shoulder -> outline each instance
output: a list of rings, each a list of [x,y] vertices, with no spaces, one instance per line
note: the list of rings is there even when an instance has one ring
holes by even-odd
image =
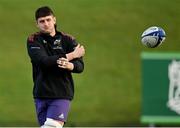
[[[28,43],[32,43],[40,36],[40,32],[35,32],[37,33],[30,34],[28,37],[27,41]]]
[[[66,40],[74,41],[75,39],[75,37],[69,34],[62,32],[60,32],[62,36],[62,38],[64,38]]]
[[[74,47],[76,47],[78,43],[75,38],[75,37],[69,34],[62,32],[60,32],[60,33],[62,37],[63,42],[66,42],[62,44],[64,44],[70,48],[71,50],[69,51],[73,51],[74,49]]]

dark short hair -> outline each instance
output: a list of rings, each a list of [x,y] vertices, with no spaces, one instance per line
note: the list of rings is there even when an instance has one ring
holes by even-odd
[[[45,6],[38,8],[35,13],[35,16],[36,20],[41,17],[50,16],[50,15],[54,15],[54,14],[50,7],[46,6]]]

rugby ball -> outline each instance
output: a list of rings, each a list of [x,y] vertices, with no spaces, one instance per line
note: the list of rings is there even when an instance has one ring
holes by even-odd
[[[164,41],[166,37],[166,34],[164,30],[160,27],[154,26],[148,28],[142,33],[141,38],[141,40],[142,44],[150,48],[154,48],[160,46]]]

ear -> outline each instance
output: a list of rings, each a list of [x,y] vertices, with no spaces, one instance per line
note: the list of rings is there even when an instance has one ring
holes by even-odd
[[[54,21],[54,24],[56,24],[56,17],[53,17]]]

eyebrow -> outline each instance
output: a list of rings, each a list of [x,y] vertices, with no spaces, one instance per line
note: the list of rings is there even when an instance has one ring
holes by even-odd
[[[47,19],[42,19],[38,21],[41,22],[41,23],[45,21],[50,21],[52,19],[50,18],[45,18]]]

